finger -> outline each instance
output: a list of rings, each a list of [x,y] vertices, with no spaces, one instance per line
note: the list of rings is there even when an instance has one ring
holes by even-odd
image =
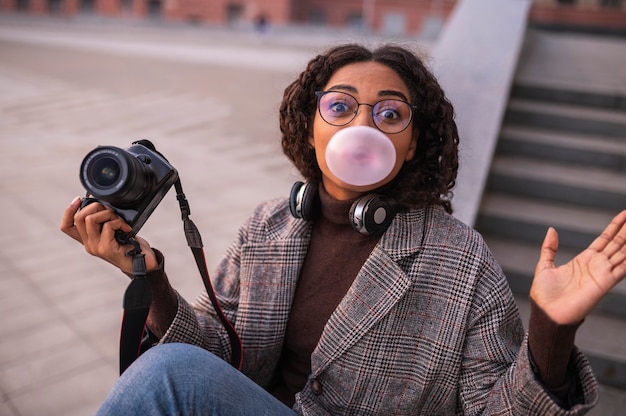
[[[113,211],[109,209],[104,209],[106,210],[99,211],[93,214],[87,216],[84,221],[85,227],[85,232],[90,236],[96,236],[99,238],[102,232],[103,224],[108,222],[120,218]]]
[[[101,246],[103,225],[107,222],[118,218],[116,214],[110,209],[104,209],[86,217],[82,223],[82,229],[81,227],[81,223],[76,223],[83,240],[83,244],[87,252],[94,255],[101,255],[102,246]]]
[[[108,209],[98,202],[93,202],[79,208],[76,212],[73,219],[74,223],[82,236],[85,228],[84,223],[86,218],[91,215],[99,211],[104,211],[102,210]]]
[[[74,217],[80,206],[81,201],[81,197],[75,197],[72,201],[66,208],[63,213],[60,225],[60,230],[67,235],[79,242],[81,242],[80,236],[75,226]]]
[[[609,257],[609,261],[613,269],[614,269],[621,266],[626,268],[626,247],[621,250],[615,253]]]
[[[125,233],[129,233],[132,229],[121,217],[117,217],[114,219],[106,222],[102,224],[101,238],[106,241],[111,241],[115,240],[115,234],[117,230],[121,231]]]
[[[101,211],[110,208],[105,207],[102,203],[95,201],[90,202],[84,205],[81,204],[79,211],[77,211],[76,216],[80,216],[85,217],[99,211]]]
[[[589,247],[589,248],[599,252],[603,252],[610,257],[623,249],[626,245],[626,210],[618,214],[605,229],[600,236],[595,239]]]
[[[549,227],[541,247],[540,255],[539,260],[536,267],[535,274],[536,276],[540,271],[554,267],[554,262],[559,243],[558,234],[553,227]]]
[[[626,277],[626,262],[622,262],[616,265],[615,265],[612,271],[615,278],[615,281],[614,286]]]

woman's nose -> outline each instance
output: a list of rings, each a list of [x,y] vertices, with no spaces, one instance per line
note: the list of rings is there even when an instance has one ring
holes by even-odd
[[[353,121],[353,125],[360,125],[372,127],[376,128],[374,121],[373,122],[372,107],[368,104],[360,104],[355,118]]]

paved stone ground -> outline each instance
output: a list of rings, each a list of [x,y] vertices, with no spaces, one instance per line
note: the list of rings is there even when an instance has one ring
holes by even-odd
[[[3,214],[0,218],[0,375],[0,416],[52,415],[74,416],[93,414],[117,377],[119,331],[122,295],[128,280],[111,266],[85,254],[80,246],[57,231],[62,211],[74,197],[83,193],[78,178],[79,163],[87,152],[100,144],[126,146],[138,138],[150,138],[177,168],[192,209],[192,217],[202,232],[209,266],[213,267],[254,205],[261,200],[287,194],[298,176],[278,149],[277,110],[283,90],[314,53],[337,41],[354,40],[340,34],[294,32],[261,39],[251,33],[182,27],[161,27],[93,21],[33,20],[0,15],[0,200]],[[167,268],[176,288],[190,299],[203,287],[183,236],[175,195],[169,193],[140,233],[167,254]]]
[[[57,230],[62,211],[73,198],[84,193],[77,176],[82,157],[97,145],[129,146],[133,139],[150,138],[178,170],[192,209],[192,217],[202,233],[209,267],[213,267],[255,204],[263,200],[288,194],[298,175],[279,149],[277,111],[284,90],[314,53],[341,39],[322,34],[258,37],[254,33],[82,21],[70,22],[0,16],[0,202],[3,214],[0,218],[0,351],[0,415],[92,415],[117,378],[121,298],[129,280],[110,265],[85,254],[81,247]],[[203,285],[185,241],[176,199],[169,193],[140,233],[167,254],[167,268],[176,288],[191,300]]]
[[[58,232],[59,217],[66,203],[83,192],[78,179],[78,168],[84,154],[99,144],[126,146],[136,138],[150,138],[178,169],[192,208],[192,216],[203,234],[209,263],[214,264],[255,201],[287,193],[294,178],[278,148],[275,116],[282,89],[292,77],[295,67],[281,72],[205,64],[166,56],[177,52],[175,39],[166,39],[171,45],[156,44],[151,36],[142,38],[166,57],[117,52],[123,39],[105,31],[84,34],[49,27],[35,30],[37,37],[28,42],[0,41],[1,142],[1,199],[3,207],[0,264],[0,306],[3,337],[0,343],[1,415],[92,415],[117,376],[117,346],[121,313],[121,299],[127,280],[108,265],[86,255],[79,246]],[[169,193],[142,233],[154,244],[167,252],[168,269],[182,293],[192,297],[202,285],[185,242],[174,195]],[[102,49],[92,52],[89,44],[76,45],[64,44],[59,36],[101,42]],[[263,59],[272,61],[271,50]],[[245,53],[233,47],[229,51]]]

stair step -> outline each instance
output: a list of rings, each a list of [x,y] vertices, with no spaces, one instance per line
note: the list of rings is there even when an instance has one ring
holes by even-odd
[[[545,161],[516,157],[496,155],[493,160],[487,186],[490,191],[505,193],[513,193],[517,195],[543,199],[563,203],[569,203],[589,207],[594,207],[606,210],[620,211],[626,208],[626,182],[624,172],[614,171],[592,167],[583,167],[576,165],[564,165],[552,163]]]
[[[626,348],[626,322],[621,318],[592,313],[585,320],[578,330],[576,336],[576,346],[587,356],[597,378],[600,383],[622,389],[626,388]],[[530,313],[530,305],[526,296],[515,296],[523,321],[527,324]]]
[[[497,155],[494,159],[492,166],[492,170],[498,173],[507,173],[511,175],[528,177],[530,179],[544,179],[544,181],[573,186],[597,188],[610,192],[617,193],[626,193],[626,181],[622,172],[615,173],[609,170],[603,169],[586,168],[582,169],[578,166],[565,166],[557,165],[543,161],[537,161],[530,159],[518,157],[502,156]]]
[[[611,109],[619,109],[626,110],[626,96],[616,93],[612,94],[587,91],[576,91],[569,89],[564,89],[538,85],[522,84],[514,84],[511,90],[511,97],[529,100],[565,104],[571,104],[598,108]]]
[[[555,227],[559,233],[560,245],[556,259],[556,264],[564,264],[583,250],[599,235],[616,213],[626,208],[626,91],[616,75],[615,66],[605,65],[602,59],[581,59],[579,46],[564,38],[530,31],[527,35],[526,53],[521,55],[501,129],[501,133],[475,226],[482,234],[506,274],[526,323],[529,315],[528,294],[542,242],[549,225]],[[576,343],[586,354],[601,384],[618,388],[621,395],[626,389],[626,281],[617,285],[600,303],[578,331]],[[594,44],[587,45],[586,52],[607,49],[604,42],[597,49]],[[614,57],[619,56],[620,44],[610,48]]]
[[[543,160],[548,160],[562,164],[570,164],[595,167],[619,171],[626,171],[626,142],[617,141],[596,135],[584,135],[572,133],[565,133],[534,128],[510,125],[505,125],[501,130],[496,153],[507,156],[517,156]]]
[[[480,210],[475,227],[483,234],[490,234],[506,238],[513,238],[540,245],[544,238],[548,227],[552,225],[559,233],[561,247],[581,250],[587,247],[602,231],[606,227],[617,212],[601,210],[564,204],[548,203],[504,194],[487,193],[482,200]]]
[[[622,110],[595,109],[572,105],[554,104],[522,99],[510,99],[504,119],[507,124],[529,125],[546,129],[600,135],[626,141],[626,113]]]

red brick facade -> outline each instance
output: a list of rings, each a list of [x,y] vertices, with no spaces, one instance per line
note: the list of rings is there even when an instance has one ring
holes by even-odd
[[[307,0],[299,3],[298,13],[293,15],[293,21],[297,22],[326,24],[333,27],[358,26],[365,28],[372,28],[378,32],[398,32],[396,34],[410,34],[420,32],[423,28],[426,19],[433,18],[445,19],[456,4],[456,0],[388,0],[384,1],[368,0]]]
[[[261,16],[272,22],[283,25],[290,22],[290,2],[285,0],[264,0],[244,1],[222,0],[161,0],[161,14],[164,19],[178,21],[184,21],[203,22],[215,24],[231,24],[239,22],[253,22]],[[145,2],[148,0],[134,0],[138,2]],[[104,1],[115,1],[113,0],[100,0]]]
[[[536,4],[531,10],[530,19],[533,23],[547,25],[552,25],[578,27],[600,28],[604,30],[618,30],[626,33],[626,0],[623,0],[621,7],[600,7],[600,3],[596,3],[596,6],[590,5],[586,7],[580,7]]]
[[[314,24],[335,27],[356,27],[370,29],[375,32],[391,34],[414,34],[423,32],[429,24],[444,21],[456,4],[456,0],[264,0],[0,0],[0,12],[7,13],[17,12],[39,14],[53,13],[71,16],[79,13],[100,15],[110,17],[135,18],[139,19],[156,18],[168,21],[191,22],[214,24],[253,24],[261,15],[272,25],[278,26],[290,24]],[[588,27],[615,29],[626,34],[626,0],[535,0],[531,15],[531,22],[548,25]]]

